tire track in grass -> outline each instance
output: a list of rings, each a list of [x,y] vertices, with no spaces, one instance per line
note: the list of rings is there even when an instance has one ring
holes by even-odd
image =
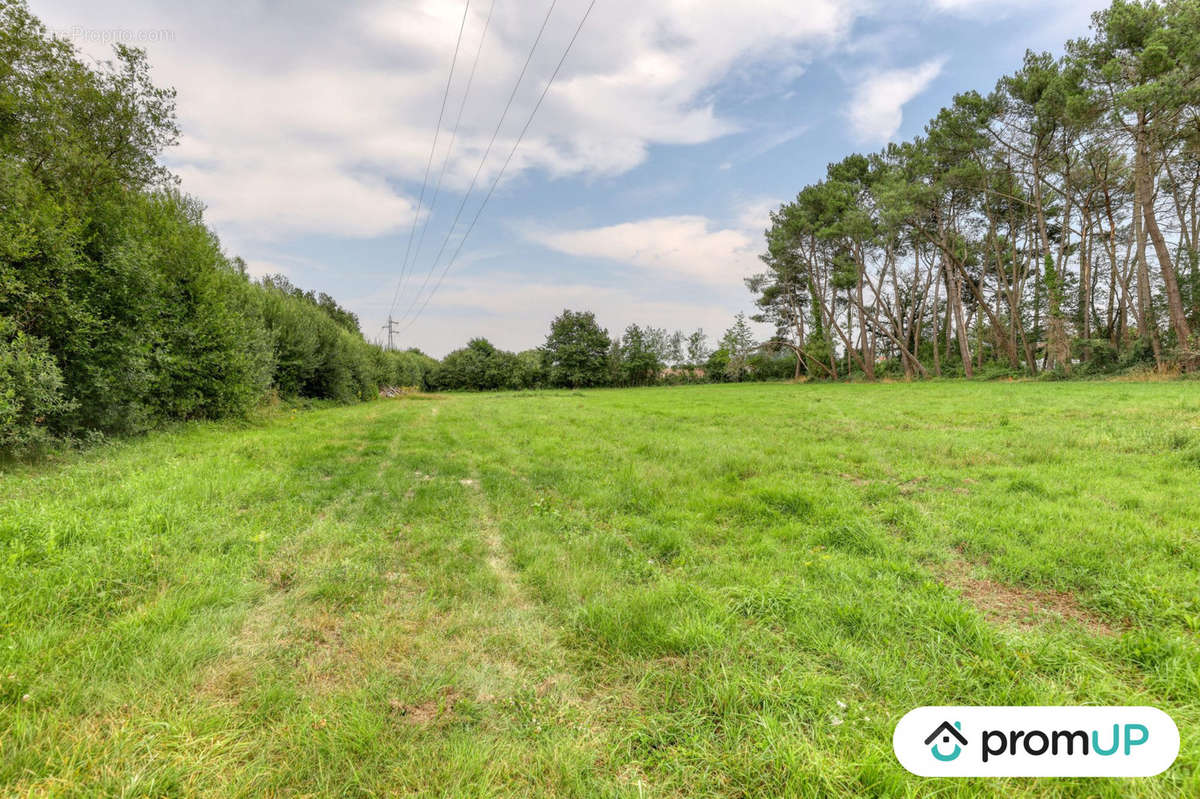
[[[537,737],[543,734],[556,737],[562,750],[584,753],[580,759],[595,768],[607,760],[609,730],[606,726],[613,713],[611,688],[599,687],[572,665],[571,653],[547,609],[525,589],[518,570],[514,566],[498,518],[477,475],[459,480],[474,507],[478,533],[485,546],[487,564],[498,585],[498,604],[492,613],[498,639],[511,634],[508,651],[490,651],[479,656],[511,679],[507,699],[500,699],[500,709],[512,724]],[[603,781],[615,777],[604,766],[588,776]]]
[[[478,663],[502,676],[502,685],[496,685],[495,696],[485,695],[482,699],[510,703],[509,714],[520,704],[526,707],[517,714],[543,715],[547,722],[557,715],[574,728],[572,746],[595,747],[602,738],[597,700],[585,686],[587,681],[571,667],[570,653],[550,612],[523,587],[519,569],[515,567],[501,527],[502,522],[484,487],[477,446],[463,439],[449,424],[457,424],[456,414],[430,420],[441,429],[449,457],[466,455],[473,462],[458,481],[472,510],[476,535],[482,544],[486,565],[495,579],[497,602],[489,608],[486,619],[475,632],[485,640],[470,656]],[[505,446],[504,436],[484,413],[472,417],[476,430],[485,434],[490,452]]]
[[[522,502],[512,506],[513,519],[502,518],[489,498],[483,474],[502,483],[495,488],[504,496],[503,482],[509,475],[528,489],[531,485],[529,475],[510,467],[519,453],[507,433],[488,414],[478,414],[477,423],[486,440],[487,456],[475,460],[466,478],[459,480],[475,510],[478,537],[484,545],[488,567],[495,576],[500,604],[496,622],[517,631],[526,628],[524,648],[508,657],[526,664],[518,667],[517,698],[550,725],[558,725],[562,751],[581,752],[581,762],[588,763],[588,777],[617,794],[629,788],[628,763],[614,761],[614,736],[629,715],[632,686],[579,661],[582,654],[563,633],[561,616],[525,585],[501,526],[510,521],[518,532],[527,506]],[[455,437],[453,444],[460,450],[469,446]],[[467,451],[481,452],[478,445]]]
[[[247,612],[225,655],[210,663],[197,682],[197,690],[202,695],[219,697],[231,704],[237,704],[242,690],[248,687],[256,667],[285,645],[303,623],[301,608],[287,601],[303,565],[316,559],[325,551],[324,546],[305,554],[305,545],[311,543],[321,528],[355,500],[379,488],[407,430],[403,425],[398,425],[371,480],[350,485],[313,512],[310,522],[276,551],[269,561],[259,564],[266,592]],[[375,426],[379,414],[373,413],[365,418],[364,425]],[[367,445],[364,440],[357,449],[361,451]]]
[[[476,507],[483,540],[486,546],[488,565],[498,581],[504,602],[525,611],[532,611],[533,606],[522,591],[517,574],[513,569],[496,519],[484,495],[478,478],[465,478],[459,482],[470,491],[473,505]]]
[[[511,674],[522,688],[534,680],[532,691],[539,696],[545,695],[551,688],[562,688],[564,683],[575,682],[575,676],[566,673],[566,658],[557,631],[549,622],[535,601],[530,598],[522,586],[520,577],[513,565],[500,527],[500,523],[486,496],[479,476],[458,480],[466,490],[476,519],[477,532],[484,545],[486,562],[496,581],[498,602],[492,612],[497,636],[512,635],[512,651],[496,654],[492,659],[500,672]],[[532,664],[541,664],[540,672],[550,665],[553,673],[546,676],[530,673]],[[564,696],[562,700],[574,703],[578,698]]]

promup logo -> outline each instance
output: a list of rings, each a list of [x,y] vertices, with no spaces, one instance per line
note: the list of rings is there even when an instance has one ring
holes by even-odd
[[[925,745],[931,745],[931,753],[934,758],[942,762],[951,762],[958,758],[962,751],[962,747],[967,745],[968,741],[961,733],[962,723],[956,720],[953,725],[945,721],[924,740]],[[940,753],[937,743],[933,743],[940,735],[942,744],[949,744],[952,737],[957,741],[952,752],[948,754]]]
[[[925,707],[908,712],[897,725],[893,737],[894,750],[901,764],[912,773],[932,777],[995,776],[1100,776],[1123,777],[1153,776],[1169,768],[1178,754],[1180,739],[1176,725],[1164,712],[1148,707]]]

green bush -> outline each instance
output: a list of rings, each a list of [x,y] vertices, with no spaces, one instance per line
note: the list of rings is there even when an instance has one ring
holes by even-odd
[[[522,388],[522,364],[518,356],[510,352],[499,350],[484,338],[471,339],[466,347],[449,353],[429,376],[430,386],[438,390],[457,390],[480,391]]]
[[[430,388],[429,376],[438,365],[438,361],[415,349],[404,351],[387,351],[383,353],[388,364],[387,379],[380,384],[388,386]]]
[[[796,355],[790,350],[774,353],[759,351],[749,357],[749,367],[750,379],[757,381],[769,381],[794,379],[796,372]]]
[[[303,305],[265,281],[258,292],[259,306],[273,354],[272,385],[283,398],[300,397],[313,380],[320,362],[319,351],[318,320]]]
[[[0,453],[19,455],[41,447],[50,439],[49,425],[52,420],[71,409],[71,404],[63,396],[63,377],[45,342],[17,330],[11,319],[0,317]]]
[[[151,336],[149,405],[155,418],[168,419],[217,418],[245,413],[263,398],[271,382],[272,362],[267,333],[246,279],[232,269],[211,232],[203,225],[200,206],[194,201],[173,192],[144,197],[141,216],[133,222],[121,249],[105,261],[111,263],[126,257],[145,260],[141,270],[151,274],[160,294],[152,300],[157,312],[151,322],[142,321]]]
[[[362,339],[356,318],[325,294],[315,295],[297,288],[281,274],[263,278],[254,288],[260,294],[258,302],[273,355],[272,386],[282,398],[308,397],[348,402],[372,399],[382,386],[421,386],[435,361],[416,351],[386,352]]]
[[[550,375],[546,360],[546,353],[539,349],[530,349],[518,353],[516,357],[514,383],[513,388],[527,390],[542,388],[549,385]]]
[[[1120,366],[1121,352],[1107,339],[1079,339],[1074,342],[1073,349],[1073,355],[1082,361],[1078,370],[1079,374],[1102,374],[1116,371]]]
[[[730,360],[728,351],[722,347],[713,351],[703,366],[705,373],[712,382],[725,382],[730,379],[727,373]]]

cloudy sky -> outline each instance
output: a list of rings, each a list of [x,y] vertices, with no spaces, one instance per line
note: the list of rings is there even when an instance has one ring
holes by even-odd
[[[512,149],[591,0],[541,0],[409,0],[334,2],[327,0],[30,0],[34,12],[88,55],[103,58],[115,37],[148,49],[158,83],[177,87],[182,140],[165,158],[186,189],[207,203],[207,218],[230,254],[244,257],[255,274],[281,272],[305,288],[326,291],[359,315],[368,338],[379,337],[390,311],[399,321],[397,343],[441,355],[477,335],[513,351],[541,344],[550,319],[563,308],[590,309],[614,333],[632,322],[721,333],[736,312],[753,309],[742,279],[757,270],[767,212],[819,177],[828,162],[919,133],[925,121],[960,90],[987,90],[1031,48],[1059,51],[1065,39],[1085,33],[1090,12],[1106,3],[1096,0],[598,0],[519,148]],[[467,239],[464,235],[511,152],[511,161]],[[442,101],[460,28],[462,39],[444,113]],[[541,35],[522,80],[516,82],[540,29]],[[444,121],[431,157],[439,115]]]

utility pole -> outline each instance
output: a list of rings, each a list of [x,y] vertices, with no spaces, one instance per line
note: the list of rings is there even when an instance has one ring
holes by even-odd
[[[393,339],[396,323],[389,314],[387,325],[381,326],[388,331],[388,342],[387,349],[390,351],[394,349]]]

